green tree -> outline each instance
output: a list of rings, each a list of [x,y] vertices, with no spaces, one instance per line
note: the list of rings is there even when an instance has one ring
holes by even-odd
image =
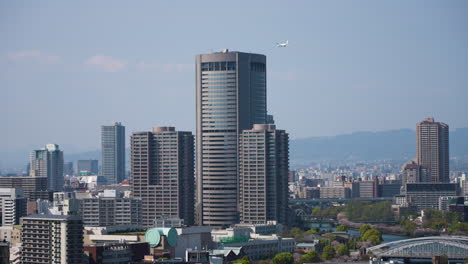
[[[343,244],[339,246],[337,250],[338,255],[342,256],[345,255],[349,255],[349,251],[348,247],[344,244]]]
[[[316,207],[314,208],[313,208],[312,212],[312,216],[316,217],[320,217],[321,215],[321,209],[320,207]]]
[[[347,232],[347,227],[344,225],[339,225],[336,229],[336,231],[343,232]]]
[[[371,245],[377,245],[379,244],[383,241],[382,234],[379,230],[371,228],[372,229],[367,230],[361,237],[361,240],[364,241],[369,241],[373,244]]]
[[[319,255],[317,251],[309,251],[309,252],[305,254],[299,259],[298,264],[309,263],[315,263],[320,261],[320,259]]]
[[[412,221],[408,220],[404,220],[403,222],[402,220],[401,226],[403,230],[406,234],[410,236],[414,235],[414,233],[416,229],[416,224]]]
[[[322,259],[325,260],[330,260],[334,258],[336,254],[335,250],[332,246],[328,245],[329,246],[325,246],[322,253]]]
[[[310,235],[311,234],[318,234],[318,232],[314,229],[308,229],[310,230],[306,231],[306,234]]]
[[[365,232],[372,228],[371,227],[369,224],[365,224],[361,226],[359,230],[360,234],[361,234],[361,237]]]
[[[232,261],[237,264],[250,264],[251,262],[248,256],[244,256],[243,258]]]
[[[290,234],[293,238],[297,240],[301,238],[302,238],[303,234],[303,232],[300,228],[295,227],[291,228],[290,233]]]
[[[294,264],[294,259],[292,254],[287,252],[288,253],[280,253],[276,255],[275,256],[272,260],[272,263],[275,264]]]

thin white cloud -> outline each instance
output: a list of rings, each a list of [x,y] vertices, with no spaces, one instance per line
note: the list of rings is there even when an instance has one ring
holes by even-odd
[[[192,64],[172,63],[168,63],[138,62],[135,66],[136,70],[142,72],[146,72],[150,71],[155,72],[171,73],[175,72],[177,73],[181,72],[184,72],[194,67],[193,66]]]
[[[107,72],[118,72],[123,71],[127,69],[127,63],[126,61],[115,58],[108,56],[98,55],[96,55],[89,58],[85,61],[85,65],[86,65],[93,68]]]
[[[302,72],[298,70],[286,70],[288,71],[276,72],[271,72],[270,75],[271,76],[275,79],[277,79],[283,81],[292,81],[300,79],[301,75],[302,77]]]
[[[37,50],[22,50],[24,51],[20,51],[10,52],[6,54],[7,59],[11,61],[18,62],[26,63],[29,62],[38,62],[44,64],[58,64],[62,62],[62,60],[59,56],[55,55],[47,54],[41,51]]]

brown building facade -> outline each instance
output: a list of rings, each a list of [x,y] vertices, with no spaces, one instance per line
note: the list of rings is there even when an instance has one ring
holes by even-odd
[[[426,118],[425,120],[417,124],[416,130],[417,142],[416,155],[417,164],[421,165],[429,170],[429,176],[425,182],[449,182],[449,128],[447,124],[440,122],[435,122],[433,118]]]
[[[152,132],[134,132],[131,138],[131,189],[134,197],[141,198],[142,202],[142,225],[148,227],[152,227],[154,223],[155,218],[160,216],[177,217],[183,219],[186,225],[193,225],[194,219],[194,138],[191,132],[185,132],[175,131],[175,127],[155,127]]]

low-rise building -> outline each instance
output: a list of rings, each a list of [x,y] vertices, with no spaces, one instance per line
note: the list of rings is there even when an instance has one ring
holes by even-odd
[[[432,209],[439,209],[439,198],[445,196],[457,196],[457,184],[453,183],[407,183],[406,186],[406,201],[409,206],[416,206],[417,210]]]
[[[128,197],[128,198],[116,196],[112,197],[103,196],[101,197],[79,198],[79,213],[83,220],[84,226],[140,226],[142,217],[142,204],[141,199]]]
[[[125,264],[130,263],[144,259],[145,255],[149,254],[149,244],[145,242],[128,243],[126,242],[115,242],[117,243],[98,244],[86,245],[84,248],[84,253],[88,258],[89,264],[102,264],[106,263],[121,264]]]
[[[248,241],[242,242],[228,243],[224,243],[223,246],[234,247],[240,247],[251,260],[257,260],[272,257],[277,254],[286,252],[293,253],[295,246],[295,242],[293,238],[283,238],[275,235],[265,236],[257,235],[253,235]]]

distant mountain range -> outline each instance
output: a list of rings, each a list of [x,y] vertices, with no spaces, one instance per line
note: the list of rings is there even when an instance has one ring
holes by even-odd
[[[409,160],[415,157],[416,139],[415,131],[410,129],[395,130],[376,132],[357,132],[349,134],[326,137],[314,137],[290,140],[290,156],[291,164],[305,164],[315,161],[332,160],[336,161],[349,160]],[[450,132],[450,157],[468,156],[468,127],[464,128],[459,128]],[[0,165],[9,165],[10,168],[17,166],[25,166],[27,161],[24,160],[25,153],[0,153],[0,158],[8,163]],[[65,150],[65,161],[74,161],[82,159],[95,159],[100,160],[101,155],[100,150],[96,150],[78,153],[68,154]],[[127,149],[127,168],[129,165],[129,149]]]
[[[330,137],[313,137],[301,139],[291,140],[290,145],[290,158],[292,163],[302,163],[311,161],[330,160],[382,160],[386,159],[397,160],[408,160],[415,157],[416,143],[416,138],[415,131],[410,129],[401,129],[378,132],[358,132]],[[466,128],[459,128],[450,132],[450,157],[468,156],[468,127]]]

